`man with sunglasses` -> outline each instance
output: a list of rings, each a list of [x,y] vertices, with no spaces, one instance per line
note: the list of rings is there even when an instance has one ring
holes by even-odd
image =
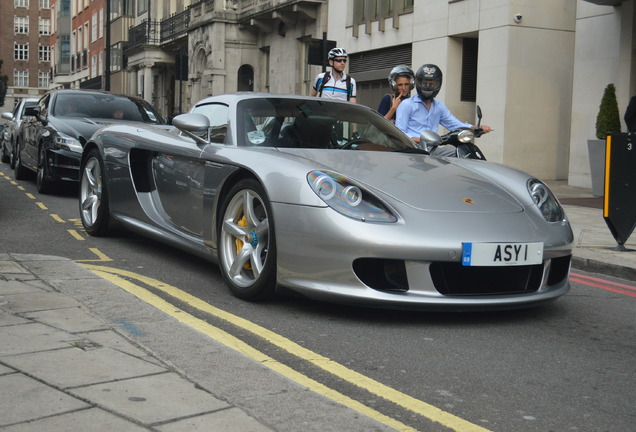
[[[356,84],[354,79],[350,76],[345,74],[344,71],[348,57],[347,52],[342,48],[336,47],[329,51],[328,56],[328,61],[331,71],[318,74],[314,82],[310,95],[327,98],[347,100],[354,103],[356,102]]]

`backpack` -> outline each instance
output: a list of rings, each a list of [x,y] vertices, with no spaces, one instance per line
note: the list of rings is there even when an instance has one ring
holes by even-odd
[[[320,86],[318,90],[318,97],[322,97],[322,92],[326,84],[329,80],[331,76],[329,71],[327,71],[323,77]],[[347,101],[349,101],[351,97],[352,86],[351,85],[351,79],[350,75],[346,75],[345,82],[346,80],[347,96]]]

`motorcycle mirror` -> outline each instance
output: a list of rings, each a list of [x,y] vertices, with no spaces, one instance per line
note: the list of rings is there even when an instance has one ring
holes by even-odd
[[[481,109],[479,105],[477,105],[477,115],[478,119],[477,128],[481,127],[480,126],[481,121],[482,117],[482,113]]]
[[[438,133],[429,130],[425,130],[421,132],[420,138],[420,142],[418,147],[428,152],[432,147],[442,144],[442,139]]]

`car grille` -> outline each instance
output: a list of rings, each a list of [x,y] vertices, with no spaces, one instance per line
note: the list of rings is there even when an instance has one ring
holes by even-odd
[[[468,267],[456,262],[435,262],[430,265],[430,273],[436,290],[442,294],[452,296],[488,295],[525,293],[537,291],[541,286],[544,264],[524,266]],[[365,258],[354,261],[353,270],[360,280],[368,286],[379,291],[390,292],[407,292],[409,288],[405,264],[402,260]],[[549,268],[546,281],[548,286],[560,284],[568,278],[571,256],[562,257],[549,260]]]
[[[544,265],[513,266],[479,267],[462,266],[461,263],[436,262],[430,265],[431,276],[436,289],[441,293],[447,295],[484,295],[525,293],[537,291],[541,287]],[[551,286],[566,280],[569,270],[570,256],[551,259],[546,285]]]

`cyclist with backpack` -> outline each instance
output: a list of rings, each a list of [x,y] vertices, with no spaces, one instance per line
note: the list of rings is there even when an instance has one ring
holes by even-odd
[[[342,48],[336,47],[329,51],[328,56],[328,61],[331,71],[318,74],[315,81],[309,96],[315,96],[334,99],[341,99],[356,103],[356,82],[352,77],[344,73],[348,56],[346,51]]]

